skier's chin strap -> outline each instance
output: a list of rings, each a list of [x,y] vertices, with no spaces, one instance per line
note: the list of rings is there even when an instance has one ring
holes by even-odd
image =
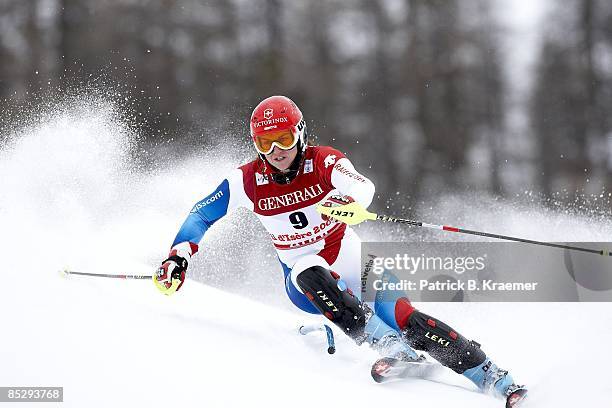
[[[306,144],[304,147],[298,146],[296,157],[294,159],[287,171],[283,172],[279,171],[274,171],[274,167],[270,165],[273,170],[270,174],[271,180],[278,184],[288,184],[296,178],[300,171],[302,167],[305,155],[305,152],[308,146]],[[264,169],[269,165],[264,155],[260,154],[260,157],[264,165]]]

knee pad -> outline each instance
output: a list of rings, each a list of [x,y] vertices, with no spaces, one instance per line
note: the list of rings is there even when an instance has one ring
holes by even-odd
[[[467,339],[442,322],[414,309],[407,320],[407,324],[403,331],[404,336],[410,343],[413,348],[427,352],[442,364],[447,367],[460,374],[466,370],[477,366],[483,363],[486,358],[486,354],[480,349],[480,345],[473,341]]]
[[[298,290],[298,291],[303,292],[299,285],[297,281],[297,276],[305,270],[311,267],[318,266],[328,270],[332,270],[330,266],[321,256],[311,254],[300,257],[295,263],[290,270],[290,278],[293,284]]]
[[[366,313],[362,307],[361,303],[352,293],[348,288],[339,281],[339,276],[333,272],[320,266],[313,266],[300,272],[296,279],[299,286],[310,301],[318,310],[359,344],[363,342],[365,338],[364,331],[366,320]]]

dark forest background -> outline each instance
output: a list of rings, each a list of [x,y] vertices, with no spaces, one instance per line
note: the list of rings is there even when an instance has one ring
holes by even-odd
[[[117,72],[116,80],[127,85],[143,123],[144,140],[153,147],[171,139],[173,150],[215,143],[220,134],[240,144],[247,139],[249,112],[262,97],[283,93],[295,100],[305,113],[310,132],[322,144],[331,144],[347,152],[358,168],[375,180],[381,198],[400,196],[409,207],[438,192],[486,192],[502,198],[533,191],[545,204],[582,202],[590,197],[607,197],[612,180],[612,3],[604,0],[550,0],[540,31],[535,64],[529,77],[517,78],[513,73],[512,54],[524,46],[518,41],[507,42],[509,34],[496,8],[499,2],[479,0],[324,0],[302,1],[261,0],[0,0],[0,102],[3,110],[25,105],[50,89],[63,90]],[[528,84],[527,92],[517,100],[515,90]]]

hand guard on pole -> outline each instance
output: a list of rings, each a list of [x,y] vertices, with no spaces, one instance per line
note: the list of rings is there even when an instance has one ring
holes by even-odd
[[[355,225],[367,220],[376,220],[376,214],[369,212],[357,202],[351,201],[345,204],[338,203],[326,205],[333,198],[338,196],[333,196],[323,204],[317,206],[317,211],[323,216],[338,220],[349,225]]]
[[[153,276],[152,278],[155,285],[162,293],[169,296],[179,290],[185,279],[188,263],[186,259],[177,255],[174,255],[163,261],[160,267]]]
[[[319,207],[332,208],[337,208],[354,202],[353,198],[349,196],[335,195],[330,195]],[[326,221],[330,219],[335,220],[335,217],[330,217],[325,213],[318,210],[317,207],[317,211],[321,214],[322,219]]]

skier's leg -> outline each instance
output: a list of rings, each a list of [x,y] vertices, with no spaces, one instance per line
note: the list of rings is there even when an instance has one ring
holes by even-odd
[[[291,273],[292,269],[285,264],[279,260],[283,269],[284,275],[285,285],[285,289],[288,296],[292,303],[297,307],[303,311],[313,314],[322,314],[310,301],[303,293],[300,289],[296,286],[291,278]]]
[[[414,359],[418,357],[401,336],[397,329],[389,326],[388,322],[382,320],[373,308],[373,303],[362,302],[361,297],[362,288],[361,273],[362,269],[361,262],[361,241],[357,234],[351,229],[347,228],[341,241],[335,245],[327,246],[318,255],[324,258],[329,264],[329,268],[338,282],[344,287],[359,301],[369,317],[364,331],[371,334],[364,340],[369,343],[383,355],[389,357],[394,356],[400,358]]]
[[[466,338],[443,322],[437,319],[425,314],[414,308],[406,298],[399,298],[394,306],[394,312],[396,323],[405,338],[413,348],[427,352],[442,364],[456,372],[465,376],[477,385],[482,391],[495,393],[503,398],[515,389],[512,377],[508,372],[497,367],[486,355],[481,349],[479,344]]]
[[[383,355],[407,360],[419,358],[416,354],[402,339],[400,334],[375,315],[369,307],[361,302],[336,272],[332,271],[327,267],[324,259],[315,255],[306,256],[296,263],[290,276],[295,280],[295,284],[301,291],[311,304],[358,344],[366,342],[371,345]]]

